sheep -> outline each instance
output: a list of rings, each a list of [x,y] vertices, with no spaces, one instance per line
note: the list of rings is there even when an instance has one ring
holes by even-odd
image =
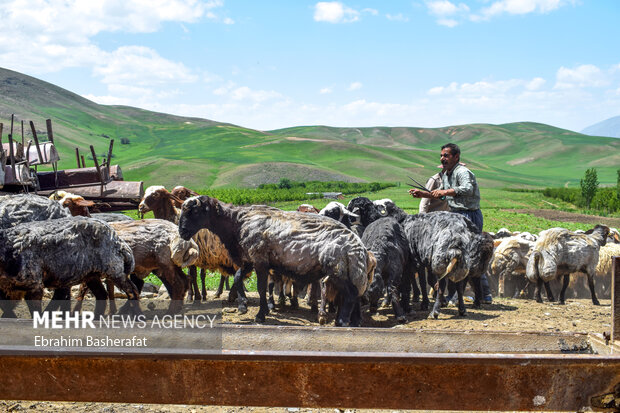
[[[15,195],[9,195],[0,197],[0,228],[9,228],[20,223],[70,217],[71,215],[69,211],[58,203],[41,196],[29,194],[19,194]]]
[[[360,224],[354,227],[357,229],[357,233],[362,237],[366,227],[377,220],[389,216],[401,223],[406,220],[409,215],[395,204],[391,199],[384,199],[373,201],[365,197],[355,197],[347,204],[347,210],[360,216]],[[418,302],[421,294],[422,297],[421,310],[427,310],[429,306],[429,302],[426,287],[426,270],[423,268],[418,268],[417,265],[411,267],[413,273],[409,274],[403,279],[406,283],[407,279],[413,288],[414,302]],[[420,287],[416,280],[415,273],[417,271]],[[389,300],[389,294],[384,303],[385,305]],[[410,306],[407,298],[406,307]]]
[[[238,268],[235,267],[227,250],[216,235],[205,229],[198,232],[194,238],[198,246],[200,255],[194,266],[189,268],[192,291],[192,299],[196,304],[207,297],[205,281],[205,269],[220,272],[221,276],[219,285],[215,295],[216,299],[221,296],[225,283],[228,290],[228,277],[236,272]],[[143,214],[152,210],[155,217],[178,224],[180,210],[176,207],[184,203],[183,197],[195,192],[179,185],[173,190],[178,196],[169,192],[162,186],[150,186],[145,192],[144,196],[139,205],[139,211]],[[198,288],[196,267],[201,267],[202,285],[202,298]],[[229,296],[229,300],[234,299],[234,293]]]
[[[595,271],[595,283],[597,296],[600,296],[609,298],[611,293],[612,258],[615,256],[620,256],[620,244],[612,243],[607,243],[599,249],[599,260]],[[571,274],[571,279],[568,286],[573,290],[575,297],[583,297],[587,295],[584,283],[587,284],[587,277],[582,273]]]
[[[325,277],[327,288],[339,293],[340,304],[336,321],[337,325],[362,324],[359,297],[365,292],[373,274],[373,268],[367,251],[358,237],[340,223],[318,215],[294,212],[286,212],[273,208],[262,206],[241,207],[224,205],[215,198],[201,196],[190,198],[184,202],[179,223],[179,233],[183,239],[190,239],[200,228],[206,228],[219,236],[239,269],[235,275],[234,289],[242,280],[244,275],[255,269],[260,299],[260,309],[256,317],[256,322],[264,322],[268,311],[266,295],[268,273],[270,269],[294,279],[300,283],[307,284]],[[245,305],[243,288],[237,288],[241,301]]]
[[[620,244],[620,232],[615,228],[610,228],[610,231],[608,236],[607,243],[611,243]]]
[[[85,200],[82,196],[73,194],[65,191],[54,191],[49,197],[49,199],[60,202],[59,203],[63,206],[70,210],[72,216],[80,216],[91,217],[89,207],[93,207],[95,204],[94,202],[89,200]]]
[[[176,313],[181,310],[183,299],[189,287],[188,279],[181,268],[193,265],[198,257],[198,245],[192,240],[184,240],[180,239],[177,226],[169,221],[157,219],[146,219],[142,220],[113,222],[109,224],[116,232],[120,238],[128,244],[132,251],[135,259],[135,269],[132,273],[132,280],[137,286],[140,292],[144,283],[143,279],[153,272],[157,275],[168,290],[171,300],[168,310],[168,314]]]
[[[489,275],[493,277],[498,283],[498,294],[501,298],[505,296],[505,283],[506,279],[517,281],[514,277],[520,277],[525,282],[525,270],[531,251],[534,246],[534,242],[529,240],[525,237],[517,236],[512,236],[507,238],[502,238],[501,242],[495,249],[491,260],[489,264]],[[522,283],[515,282],[516,286],[514,296],[516,298],[524,287],[518,285]]]
[[[360,223],[360,219],[359,215],[351,212],[340,202],[332,201],[317,213],[320,215],[329,217],[344,224],[347,228],[351,229],[352,225],[357,225]]]
[[[606,244],[606,239],[609,233],[609,227],[602,225],[597,225],[592,229],[581,235],[563,228],[552,228],[541,232],[539,238],[536,242],[527,264],[526,275],[529,280],[537,283],[536,298],[538,302],[542,302],[540,287],[542,283],[563,276],[563,283],[559,300],[560,304],[565,304],[565,292],[570,280],[570,272],[586,272],[593,305],[600,305],[596,296],[594,284],[595,269],[598,263],[600,247]],[[552,295],[548,289],[548,297],[552,301]]]
[[[480,307],[481,288],[479,280],[485,269],[491,257],[493,249],[493,241],[490,235],[482,232],[468,219],[458,214],[444,211],[439,211],[415,215],[409,215],[388,199],[374,202],[378,208],[377,213],[395,217],[401,223],[407,236],[418,270],[423,301],[422,309],[426,308],[428,302],[425,283],[426,279],[425,272],[429,272],[427,277],[440,279],[446,276],[448,280],[456,284],[459,302],[458,306],[460,315],[465,315],[466,311],[462,299],[463,282],[468,275],[473,283],[476,295],[473,307]],[[441,304],[441,293],[437,290],[437,299],[430,315],[437,318]]]
[[[406,319],[405,315],[409,310],[409,289],[410,281],[404,278],[411,276],[412,272],[411,266],[413,265],[409,244],[402,227],[394,218],[389,217],[373,222],[367,227],[362,237],[362,241],[367,249],[375,256],[377,262],[373,281],[368,290],[371,311],[377,308],[377,304],[382,295],[386,284],[396,318],[399,323],[404,323]]]
[[[0,230],[0,287],[3,297],[13,300],[27,298],[30,312],[41,311],[41,300],[44,287],[59,290],[68,290],[73,285],[85,283],[91,288],[97,299],[95,315],[102,315],[105,308],[106,291],[101,284],[101,278],[105,277],[116,285],[129,296],[129,308],[139,313],[139,294],[134,284],[129,281],[128,276],[134,269],[134,260],[132,252],[128,245],[119,238],[111,227],[102,222],[81,217],[75,217],[22,223],[11,228]],[[2,300],[3,317],[14,317],[14,302]]]
[[[307,204],[301,204],[297,209],[298,212],[313,213],[319,213],[319,210],[315,207],[313,205]]]

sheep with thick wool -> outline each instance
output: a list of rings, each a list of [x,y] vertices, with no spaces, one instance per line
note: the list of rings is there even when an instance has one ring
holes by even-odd
[[[598,225],[583,234],[570,231],[563,228],[552,228],[541,232],[529,258],[526,270],[526,275],[529,280],[537,283],[536,298],[538,302],[542,302],[540,287],[543,282],[548,282],[556,278],[564,277],[559,300],[561,304],[565,304],[565,292],[569,284],[571,272],[583,272],[587,274],[589,288],[593,304],[600,305],[595,292],[594,280],[596,269],[599,259],[599,253],[600,247],[606,244],[606,240],[609,233],[609,227],[602,225]],[[549,300],[554,300],[551,295]]]
[[[179,223],[179,232],[184,239],[189,239],[202,228],[207,228],[220,238],[240,269],[235,275],[235,288],[247,273],[255,268],[260,299],[260,309],[256,317],[257,322],[263,322],[269,311],[266,296],[267,283],[269,270],[285,275],[303,284],[307,284],[326,277],[326,285],[338,292],[340,302],[336,323],[340,325],[361,324],[361,314],[359,298],[366,290],[372,278],[374,267],[370,261],[368,252],[358,237],[340,223],[332,219],[313,214],[283,211],[263,206],[242,207],[225,205],[214,198],[201,196],[190,198],[184,202]],[[243,288],[237,288],[239,295],[244,298]]]
[[[101,283],[101,278],[106,278],[127,294],[130,300],[130,308],[139,313],[138,292],[134,284],[129,281],[128,276],[134,269],[134,260],[132,252],[128,245],[119,238],[110,226],[100,221],[79,217],[75,217],[23,223],[8,229],[0,230],[0,294],[5,299],[14,300],[26,297],[31,312],[41,311],[41,300],[44,288],[67,289],[74,285],[84,283],[90,287],[97,299],[95,315],[104,313],[107,295]],[[2,317],[14,317],[14,301],[0,300],[4,312]]]

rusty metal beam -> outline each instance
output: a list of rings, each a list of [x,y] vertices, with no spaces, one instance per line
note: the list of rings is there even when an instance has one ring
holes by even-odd
[[[270,406],[462,410],[580,410],[591,405],[591,398],[610,392],[620,381],[620,359],[609,356],[560,355],[443,354],[361,355],[356,353],[296,354],[277,354],[237,351],[229,354],[213,352],[209,354],[199,351],[141,353],[137,352],[71,354],[70,349],[60,349],[57,355],[45,355],[32,351],[17,355],[0,355],[0,399],[96,401],[111,402]]]

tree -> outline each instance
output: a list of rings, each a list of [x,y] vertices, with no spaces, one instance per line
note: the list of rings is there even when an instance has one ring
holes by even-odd
[[[592,200],[596,194],[598,189],[599,181],[598,183],[597,173],[595,168],[590,168],[586,170],[586,171],[583,179],[580,180],[581,192],[583,199],[585,200],[586,206],[589,209]]]
[[[617,179],[616,196],[619,201],[620,199],[620,169],[618,169],[617,172]]]
[[[287,178],[281,178],[278,187],[281,189],[288,189],[292,188],[292,184],[290,180]]]

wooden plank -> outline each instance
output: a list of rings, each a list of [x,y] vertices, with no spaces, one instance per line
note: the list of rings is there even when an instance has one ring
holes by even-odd
[[[95,200],[118,201],[118,202],[129,201],[133,202],[137,206],[144,194],[144,187],[142,181],[111,181],[104,186],[102,193],[100,187],[100,182],[89,186],[69,187],[61,188],[67,191],[82,196],[86,199]],[[46,196],[52,193],[52,189],[38,191],[38,193]]]
[[[53,144],[54,144],[54,140],[52,127],[52,123],[51,119],[47,119],[46,122],[47,132],[48,140]]]
[[[33,136],[33,137],[38,155],[38,159],[40,160],[44,160],[43,159],[42,153],[40,148],[38,139],[35,126],[34,125],[33,121],[30,121],[30,125]]]
[[[45,171],[37,172],[40,188],[42,190],[55,189],[67,187],[101,183],[99,172],[95,167],[59,170],[56,174],[50,171]],[[105,169],[105,174],[113,178],[122,178],[122,173],[118,165],[112,165],[112,171],[107,173],[107,165],[105,165],[100,169]],[[55,183],[55,175],[58,175],[57,186]]]

